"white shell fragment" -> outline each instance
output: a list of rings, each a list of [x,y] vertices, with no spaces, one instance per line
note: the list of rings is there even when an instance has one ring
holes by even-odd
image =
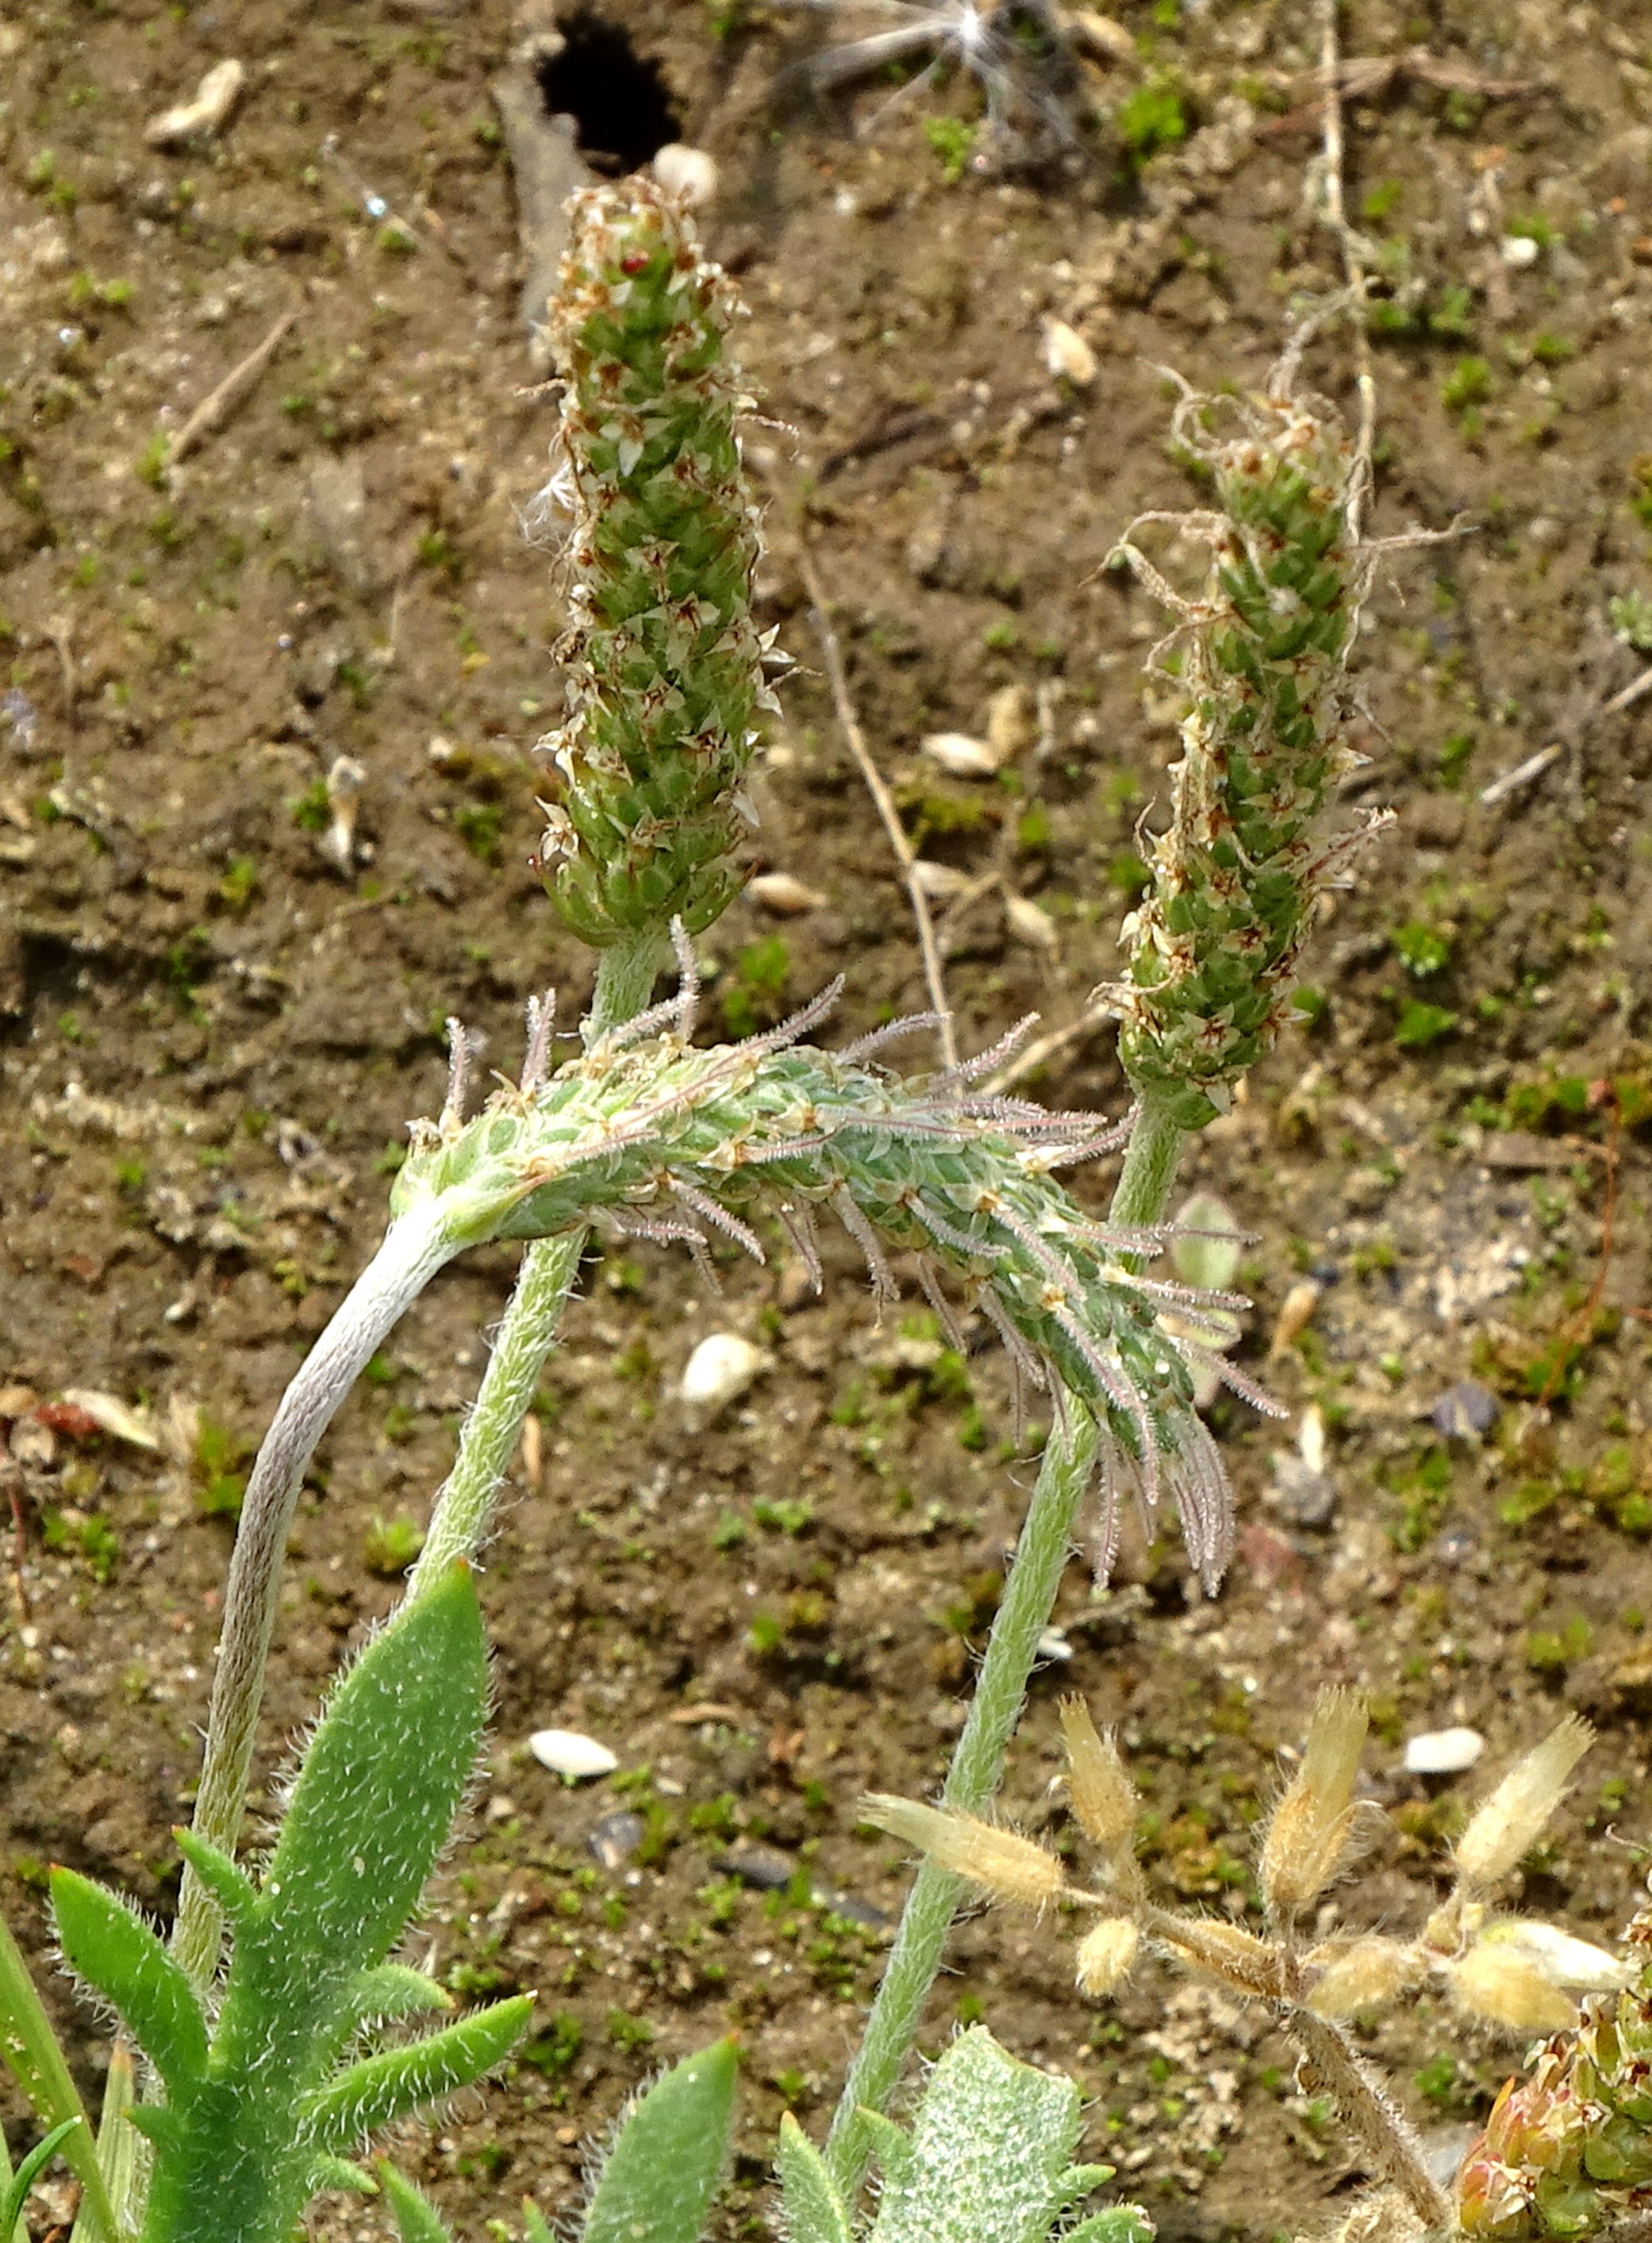
[[[657,151],[651,164],[654,173],[661,186],[682,198],[689,208],[702,208],[713,200],[717,192],[718,174],[715,160],[705,151],[686,144],[668,143]]]
[[[615,1754],[597,1741],[581,1733],[549,1728],[534,1733],[527,1739],[529,1751],[539,1763],[554,1774],[574,1780],[599,1777],[612,1773],[620,1764]]]
[[[1027,899],[1011,894],[1005,899],[1005,914],[1008,927],[1012,938],[1028,946],[1052,953],[1059,947],[1059,936],[1056,923],[1050,914],[1039,906]]]
[[[707,1418],[735,1400],[749,1388],[767,1361],[763,1351],[742,1337],[730,1333],[714,1333],[701,1342],[693,1351],[683,1372],[680,1391],[683,1404]]]
[[[196,137],[214,134],[226,121],[245,84],[246,73],[241,62],[229,57],[205,73],[191,100],[158,115],[145,127],[144,138],[149,146],[164,149],[176,147]]]
[[[1003,760],[987,740],[953,731],[926,735],[921,742],[922,751],[950,776],[964,778],[989,778],[996,776]]]
[[[1484,1751],[1486,1741],[1480,1733],[1464,1726],[1412,1735],[1405,1743],[1403,1765],[1407,1773],[1421,1775],[1446,1775],[1460,1773],[1474,1765]]]
[[[1077,331],[1061,320],[1050,317],[1044,321],[1044,353],[1045,367],[1052,378],[1064,378],[1078,388],[1087,388],[1095,381],[1098,365],[1093,350]]]
[[[821,907],[826,899],[823,895],[791,874],[777,872],[757,875],[749,882],[747,892],[762,907],[780,916],[799,916]]]

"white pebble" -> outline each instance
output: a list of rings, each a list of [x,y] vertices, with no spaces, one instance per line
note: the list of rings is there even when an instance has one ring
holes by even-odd
[[[1031,900],[1011,894],[1005,900],[1006,919],[1010,933],[1014,939],[1028,946],[1052,953],[1059,947],[1059,935],[1055,921],[1046,911]]]
[[[682,1400],[697,1413],[708,1418],[745,1392],[767,1362],[763,1351],[737,1335],[715,1332],[695,1346],[685,1367],[680,1389]]]
[[[957,731],[927,734],[921,743],[923,751],[950,775],[956,777],[989,778],[996,775],[1004,759],[988,741]]]
[[[1444,1775],[1462,1772],[1474,1765],[1482,1755],[1486,1741],[1481,1734],[1471,1728],[1461,1727],[1414,1735],[1407,1740],[1404,1750],[1404,1768],[1408,1774]]]
[[[933,860],[917,859],[912,866],[912,877],[919,889],[926,898],[937,900],[950,900],[971,885],[969,876],[958,868]]]
[[[145,128],[144,138],[149,146],[171,149],[196,136],[214,134],[226,120],[245,82],[245,70],[239,61],[230,57],[212,67],[202,78],[192,99],[158,116]]]
[[[610,1774],[620,1765],[617,1756],[608,1748],[581,1733],[550,1728],[534,1733],[527,1741],[530,1752],[540,1763],[553,1773],[572,1779],[594,1778]]]
[[[1078,387],[1087,388],[1094,382],[1098,369],[1096,356],[1090,346],[1071,326],[1052,316],[1044,321],[1044,353],[1046,369],[1052,377],[1064,377]]]
[[[826,901],[823,894],[785,872],[756,875],[749,884],[748,892],[756,903],[780,916],[799,916],[818,908]]]
[[[656,178],[664,188],[680,197],[691,208],[702,208],[710,203],[717,192],[718,176],[715,161],[704,151],[685,144],[668,143],[655,154],[652,167]]]
[[[1515,269],[1528,268],[1536,262],[1540,254],[1540,243],[1529,236],[1505,236],[1501,242],[1501,254],[1505,264]]]

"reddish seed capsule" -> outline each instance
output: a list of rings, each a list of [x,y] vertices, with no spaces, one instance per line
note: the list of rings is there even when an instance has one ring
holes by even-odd
[[[648,261],[647,254],[633,251],[621,259],[621,270],[628,278],[644,270]]]
[[[86,1411],[75,1404],[60,1403],[45,1403],[37,1406],[33,1414],[37,1420],[54,1432],[68,1439],[85,1439],[95,1436],[102,1430],[97,1420]]]

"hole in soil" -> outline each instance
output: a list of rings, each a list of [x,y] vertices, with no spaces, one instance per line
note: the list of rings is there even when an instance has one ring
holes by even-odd
[[[661,65],[638,54],[627,32],[588,6],[558,19],[563,46],[538,63],[536,75],[547,116],[572,115],[577,125],[577,148],[594,169],[617,177],[644,166],[661,147],[681,138],[681,125]]]

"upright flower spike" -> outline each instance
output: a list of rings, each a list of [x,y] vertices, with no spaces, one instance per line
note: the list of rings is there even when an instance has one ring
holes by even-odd
[[[751,619],[752,578],[760,550],[758,519],[743,480],[735,421],[746,404],[727,341],[740,301],[721,269],[704,259],[685,205],[652,181],[638,178],[578,194],[549,331],[562,382],[558,468],[548,492],[572,512],[570,627],[555,651],[569,678],[567,723],[546,741],[566,784],[542,849],[553,899],[570,931],[598,948],[664,930],[675,916],[692,935],[713,922],[742,885],[734,851],[750,813],[742,793],[758,710],[776,706],[763,677],[768,645]]]
[[[1326,833],[1326,814],[1338,784],[1359,761],[1348,744],[1343,674],[1369,571],[1348,524],[1355,457],[1324,406],[1293,394],[1287,362],[1266,394],[1238,402],[1238,429],[1221,434],[1206,424],[1230,404],[1185,394],[1175,417],[1175,435],[1210,475],[1215,509],[1182,521],[1210,543],[1212,562],[1201,600],[1178,596],[1126,537],[1116,550],[1180,617],[1167,643],[1183,649],[1180,678],[1191,698],[1172,779],[1172,821],[1152,846],[1153,883],[1120,934],[1129,954],[1128,980],[1103,992],[1121,1020],[1120,1054],[1135,1088],[1181,1128],[1199,1128],[1226,1106],[1232,1084],[1262,1056],[1287,1016],[1296,963],[1320,894],[1350,846],[1384,818],[1336,837]]]

